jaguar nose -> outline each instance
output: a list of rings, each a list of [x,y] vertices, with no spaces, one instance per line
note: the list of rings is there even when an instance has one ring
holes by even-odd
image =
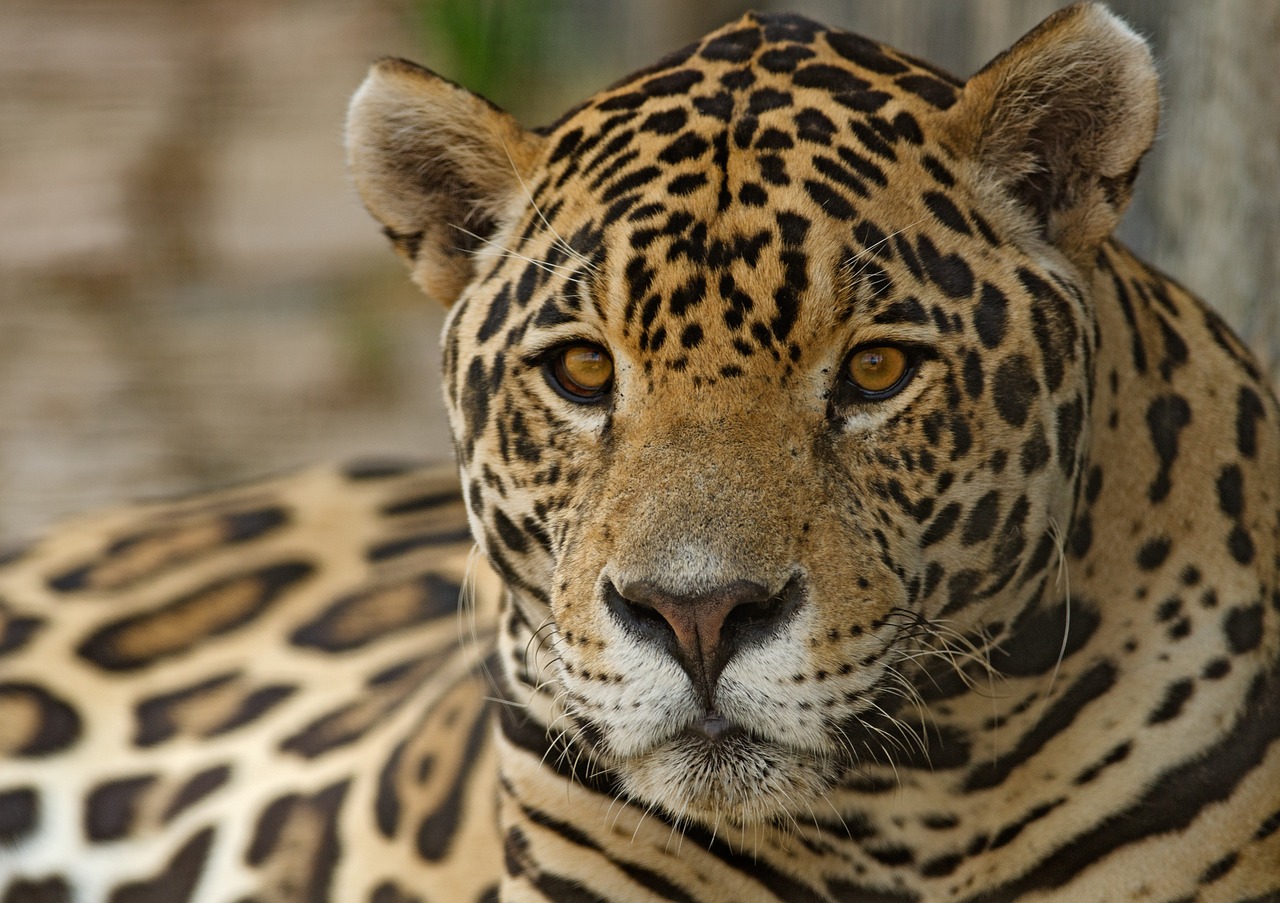
[[[606,603],[617,620],[634,634],[667,650],[688,674],[710,711],[714,709],[714,687],[724,667],[736,652],[777,632],[799,606],[801,593],[798,579],[792,578],[779,593],[750,580],[736,580],[696,594],[672,593],[653,581],[630,580],[617,587],[609,580],[605,586]]]

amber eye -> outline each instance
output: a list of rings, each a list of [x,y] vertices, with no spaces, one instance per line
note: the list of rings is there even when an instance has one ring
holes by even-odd
[[[598,345],[580,342],[565,346],[554,352],[549,361],[549,372],[553,385],[566,397],[574,401],[590,402],[598,400],[604,396],[610,387],[613,375],[613,362],[605,350]]]
[[[908,354],[901,348],[886,345],[860,348],[851,355],[847,367],[847,378],[857,390],[870,400],[879,400],[889,397],[904,385],[911,369]]]

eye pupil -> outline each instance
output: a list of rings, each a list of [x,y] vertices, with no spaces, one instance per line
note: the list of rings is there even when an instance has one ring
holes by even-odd
[[[613,362],[603,348],[592,344],[580,343],[568,346],[557,352],[552,361],[552,375],[559,388],[573,399],[594,400],[604,395],[610,385],[613,374]]]
[[[892,346],[876,346],[858,350],[851,356],[848,367],[848,378],[857,389],[872,396],[883,395],[896,389],[903,380],[909,368],[907,355],[902,349]]]

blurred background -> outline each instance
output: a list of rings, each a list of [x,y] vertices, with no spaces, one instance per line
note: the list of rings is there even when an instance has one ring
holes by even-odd
[[[415,291],[356,199],[344,172],[340,133],[346,102],[370,61],[385,54],[414,58],[488,96],[532,126],[548,121],[582,97],[746,10],[790,9],[867,34],[967,75],[1062,3],[1055,0],[759,0],[752,4],[722,0],[371,0],[4,0],[0,5],[0,538],[27,535],[71,512],[110,502],[219,484],[324,459],[387,454],[440,458],[450,454],[436,372],[441,311]],[[1151,40],[1161,61],[1166,107],[1159,149],[1149,158],[1122,236],[1144,255],[1211,300],[1275,373],[1280,372],[1280,100],[1275,87],[1280,50],[1280,2],[1273,0],[1116,0],[1111,5]]]

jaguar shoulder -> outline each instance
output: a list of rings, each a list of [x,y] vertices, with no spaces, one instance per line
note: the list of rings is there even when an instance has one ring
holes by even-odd
[[[1058,12],[965,83],[885,46],[796,17],[751,14],[589,100],[538,133],[464,89],[402,60],[378,63],[353,101],[348,124],[349,160],[363,199],[427,292],[447,305],[444,380],[460,475],[395,467],[324,471],[90,519],[16,555],[0,573],[0,901],[33,901],[699,901],[1277,901],[1280,890],[1280,406],[1248,352],[1206,306],[1111,238],[1157,124],[1156,77],[1146,45],[1102,7],[1084,3]]]

